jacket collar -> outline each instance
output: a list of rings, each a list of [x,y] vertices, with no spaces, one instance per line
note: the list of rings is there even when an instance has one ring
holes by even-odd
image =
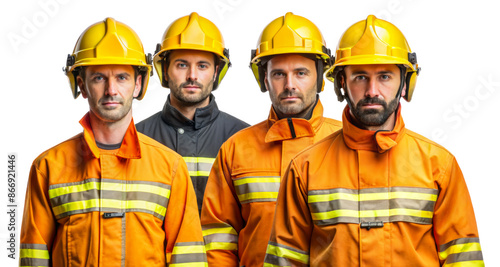
[[[266,143],[275,141],[279,141],[303,137],[314,136],[320,127],[324,120],[323,113],[323,107],[318,97],[317,101],[313,109],[312,114],[310,119],[296,118],[289,118],[279,119],[272,106],[268,120],[268,131],[265,138]]]
[[[135,127],[133,119],[132,119],[123,139],[122,143],[116,154],[118,156],[124,158],[133,159],[137,159],[141,158],[141,153],[138,135]],[[84,129],[83,136],[84,134],[84,139],[95,158],[100,158],[100,149],[97,147],[90,121],[90,115],[88,112],[80,121],[80,123]]]
[[[176,128],[182,128],[185,130],[190,130],[194,131],[204,127],[211,123],[219,115],[219,110],[214,97],[211,93],[209,103],[206,107],[196,109],[193,121],[187,118],[181,113],[181,112],[171,105],[170,100],[170,94],[168,97],[163,109],[161,119],[166,123]]]
[[[346,145],[350,148],[356,150],[366,150],[375,151],[382,153],[387,151],[396,145],[401,139],[403,137],[406,130],[404,122],[401,115],[401,103],[397,109],[395,127],[392,131],[371,131],[359,128],[352,123],[348,105],[344,110],[342,119],[343,127],[343,135]]]

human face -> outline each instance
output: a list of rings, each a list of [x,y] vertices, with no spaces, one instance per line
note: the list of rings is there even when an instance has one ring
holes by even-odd
[[[214,65],[214,55],[209,52],[193,50],[174,50],[169,55],[169,63],[167,71],[168,83],[171,93],[171,101],[175,104],[183,106],[204,106],[208,104],[210,94],[212,90],[215,79],[215,74],[217,69]]]
[[[86,67],[84,81],[80,75],[77,80],[82,92],[82,96],[88,100],[90,110],[100,121],[108,123],[118,122],[127,117],[131,117],[131,109],[133,98],[138,96],[141,89],[142,76],[138,75],[136,79],[134,79],[135,72],[132,66],[120,65],[103,65],[99,66],[90,66]]]
[[[395,115],[394,113],[399,104],[399,98],[395,99],[398,92],[401,80],[401,76],[400,69],[395,65],[390,65],[374,64],[372,65],[353,65],[345,67],[345,76],[348,95],[352,103],[351,115],[365,128],[370,129],[374,127],[378,129],[393,130]],[[402,95],[403,97],[405,92],[403,88]]]
[[[313,60],[297,54],[285,54],[272,57],[268,62],[264,80],[266,88],[269,92],[270,98],[275,111],[280,118],[291,117],[295,117],[304,118],[312,108],[316,100],[317,90],[317,75],[315,63]]]

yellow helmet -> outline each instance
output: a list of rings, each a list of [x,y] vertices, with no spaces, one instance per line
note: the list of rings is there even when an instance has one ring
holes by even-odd
[[[79,67],[95,65],[128,65],[137,66],[139,70],[139,74],[142,75],[142,87],[137,99],[141,100],[144,96],[147,89],[149,76],[152,76],[151,54],[145,55],[142,43],[137,34],[128,26],[111,18],[106,18],[104,21],[96,23],[87,28],[80,36],[75,46],[72,54],[68,56],[66,65],[63,69],[69,80],[72,92],[75,99],[79,96],[80,92],[77,85],[76,78],[78,74]]]
[[[257,49],[252,50],[250,66],[262,92],[267,91],[264,82],[265,71],[264,66],[270,56],[292,53],[305,54],[313,56],[316,60],[318,83],[318,93],[324,89],[323,72],[331,65],[330,58],[330,50],[326,47],[326,43],[320,31],[316,25],[306,18],[288,12],[283,16],[277,18],[267,25],[262,32],[257,43]]]
[[[396,64],[405,68],[402,74],[402,81],[399,94],[400,95],[405,82],[407,86],[406,93],[404,97],[407,101],[410,101],[415,87],[417,76],[420,71],[417,62],[416,53],[412,53],[407,41],[402,32],[394,25],[384,20],[376,18],[374,15],[369,15],[366,20],[359,21],[347,29],[342,36],[338,44],[335,57],[335,62],[331,68],[327,70],[326,75],[327,79],[334,82],[335,91],[340,102],[345,98],[341,91],[340,76],[344,66],[351,65],[380,64]]]
[[[189,16],[185,16],[178,19],[168,26],[163,35],[161,44],[157,44],[155,54],[153,58],[154,66],[162,85],[168,88],[167,78],[163,76],[165,64],[165,59],[169,51],[181,49],[195,50],[199,50],[213,53],[219,57],[219,66],[216,79],[213,85],[213,90],[216,89],[224,77],[228,69],[231,65],[229,58],[229,51],[225,46],[222,35],[216,25],[206,18],[199,16],[196,12],[192,12]]]

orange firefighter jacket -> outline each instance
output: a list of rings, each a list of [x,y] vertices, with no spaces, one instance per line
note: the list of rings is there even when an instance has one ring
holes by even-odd
[[[270,234],[277,196],[280,185],[280,179],[292,157],[302,150],[337,130],[341,128],[341,122],[323,117],[323,108],[319,99],[309,120],[296,118],[284,119],[279,120],[272,107],[268,120],[267,120],[238,132],[225,142],[220,149],[210,174],[204,198],[201,219],[209,266],[262,266]]]
[[[33,163],[29,178],[21,234],[20,257],[20,266],[164,266],[168,263],[193,263],[188,266],[206,266],[206,257],[194,190],[190,181],[186,165],[180,156],[163,145],[136,131],[132,120],[119,149],[106,151],[97,147],[87,114],[80,122],[84,129],[82,133],[42,153]]]
[[[343,116],[343,130],[335,133],[307,149],[292,160],[281,185],[274,222],[265,260],[267,266],[448,266],[484,266],[473,208],[463,175],[453,155],[439,145],[405,128],[399,107],[393,131],[369,131],[358,128],[350,122],[349,110],[346,106]]]

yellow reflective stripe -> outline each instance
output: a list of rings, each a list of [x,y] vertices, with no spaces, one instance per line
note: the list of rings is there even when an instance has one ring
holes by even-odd
[[[29,258],[46,259],[50,259],[50,255],[48,251],[49,250],[30,249],[21,249],[20,252],[20,257],[23,258]]]
[[[361,218],[372,217],[386,217],[390,216],[403,215],[419,217],[426,218],[432,218],[433,216],[433,212],[431,211],[414,210],[410,209],[390,209],[388,210],[368,210],[360,211],[360,216]]]
[[[152,185],[144,184],[129,184],[117,183],[101,182],[102,186],[101,189],[104,190],[116,191],[131,192],[142,192],[151,193],[167,197],[168,199],[170,196],[170,190],[168,189]]]
[[[458,244],[451,246],[447,249],[445,251],[439,252],[439,256],[441,260],[445,260],[450,254],[454,254],[468,252],[477,251],[481,251],[481,247],[479,243],[467,243],[463,244]]]
[[[172,253],[172,255],[179,254],[201,253],[205,253],[205,246],[203,245],[195,245],[193,246],[174,246]]]
[[[189,175],[192,176],[209,176],[210,172],[211,171],[188,171]]]
[[[286,258],[294,260],[307,264],[309,263],[309,256],[295,251],[278,246],[273,246],[275,245],[268,244],[268,247],[266,253],[269,254],[274,255],[278,257]]]
[[[250,178],[245,178],[233,180],[234,187],[235,186],[251,183],[280,183],[280,177],[257,177],[259,178],[253,177],[248,177]]]
[[[156,194],[170,198],[170,190],[168,189],[157,186],[145,184],[127,184],[121,183],[99,182],[89,182],[83,184],[64,187],[55,188],[49,190],[49,197],[52,198],[67,194],[81,192],[91,190],[108,190],[112,191],[133,192],[144,192]]]
[[[308,195],[308,203],[323,202],[338,200],[363,201],[377,200],[398,199],[411,199],[420,200],[437,201],[437,195],[433,194],[420,193],[412,192],[388,192],[384,193],[365,193],[359,194],[339,193],[335,193],[320,195]]]
[[[371,193],[361,194],[359,195],[360,199],[360,201],[379,200],[392,199],[410,199],[421,200],[436,201],[437,199],[437,195],[435,194],[418,193],[414,192],[389,192],[385,193]]]
[[[226,227],[222,228],[213,228],[207,229],[202,231],[204,237],[212,234],[231,234],[238,235],[234,228],[230,227]]]
[[[52,189],[49,190],[49,197],[52,198],[63,195],[73,193],[85,191],[96,189],[99,190],[101,186],[101,182],[87,182],[89,183],[84,183],[82,184],[56,188]]]
[[[485,266],[484,261],[480,260],[475,260],[473,261],[468,261],[451,263],[449,264],[446,263],[442,266],[445,267],[483,267]]]
[[[272,198],[276,199],[278,195],[278,192],[252,192],[254,193],[249,193],[238,195],[238,197],[240,201],[241,202],[252,199],[257,199]]]
[[[238,250],[238,244],[236,243],[218,242],[212,242],[210,243],[205,245],[206,251],[213,250]]]
[[[325,212],[315,213],[311,213],[313,220],[325,220],[340,217],[357,217],[361,218],[378,217],[386,217],[399,215],[403,215],[419,217],[426,218],[433,218],[433,212],[429,211],[414,210],[406,209],[391,209],[389,210],[366,210],[362,211],[352,210],[336,210]]]
[[[194,163],[208,163],[213,164],[215,162],[215,158],[211,158],[197,157],[183,157],[183,158],[185,162]]]
[[[325,220],[338,217],[358,217],[359,213],[357,210],[334,210],[332,211],[316,213],[311,213],[313,220]]]
[[[310,203],[321,202],[325,202],[334,200],[338,200],[342,199],[343,200],[357,201],[360,199],[359,198],[358,194],[340,193],[331,193],[333,194],[315,195],[309,195],[308,198],[308,202]]]
[[[158,204],[145,201],[135,200],[124,201],[120,200],[102,199],[103,200],[95,199],[90,200],[80,201],[67,203],[53,208],[53,210],[56,216],[63,213],[71,211],[102,207],[103,208],[131,209],[143,209],[158,213],[164,217],[166,213],[166,208]]]

